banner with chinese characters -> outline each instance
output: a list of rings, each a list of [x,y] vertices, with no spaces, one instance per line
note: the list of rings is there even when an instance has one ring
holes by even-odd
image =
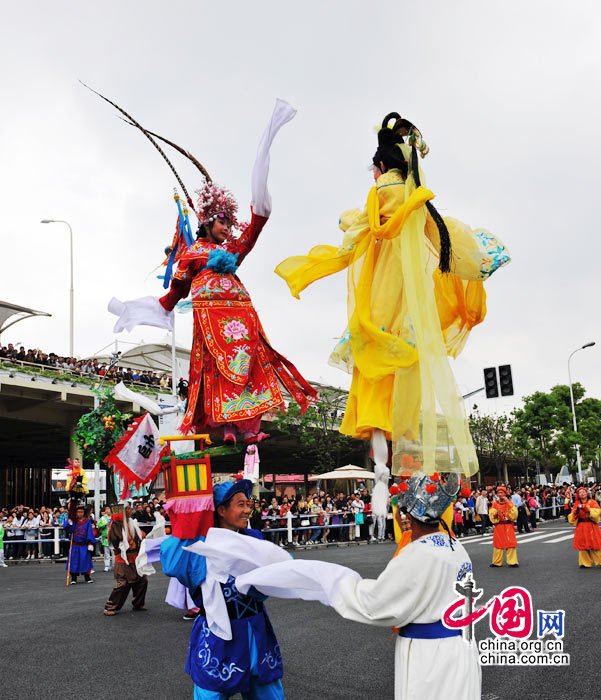
[[[154,478],[160,469],[161,463],[161,457],[167,454],[165,447],[160,447],[159,440],[159,431],[150,414],[146,413],[132,423],[125,434],[115,445],[109,454],[104,460],[124,482],[123,494],[129,493],[131,484],[138,488],[145,485]]]

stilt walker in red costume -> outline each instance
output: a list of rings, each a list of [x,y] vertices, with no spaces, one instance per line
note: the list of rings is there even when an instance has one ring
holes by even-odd
[[[590,568],[594,566],[601,566],[601,531],[599,527],[599,521],[601,517],[601,510],[598,503],[593,499],[589,498],[587,488],[581,487],[577,491],[577,497],[574,505],[568,517],[568,521],[576,528],[574,533],[573,548],[579,551],[579,567],[584,568]]]
[[[248,445],[269,437],[260,431],[261,416],[284,405],[283,387],[304,410],[309,401],[316,398],[316,392],[291,363],[271,346],[247,291],[237,275],[238,268],[253,248],[271,213],[271,200],[267,187],[270,145],[279,129],[295,115],[295,109],[279,99],[259,145],[251,180],[252,192],[251,223],[238,223],[238,203],[228,190],[213,183],[206,170],[189,153],[167,141],[192,160],[203,173],[204,182],[198,193],[196,208],[181,181],[188,204],[198,219],[197,241],[192,238],[187,212],[176,195],[179,212],[177,231],[166,262],[164,287],[168,287],[172,267],[178,262],[168,293],[159,299],[150,297],[124,302],[112,298],[108,309],[120,317],[113,331],[130,330],[141,323],[173,330],[173,308],[189,294],[190,300],[179,304],[184,308],[191,308],[194,315],[194,337],[191,351],[187,411],[180,427],[182,433],[202,433],[223,425],[225,441],[236,443],[236,428]],[[153,135],[128,116],[158,148]]]

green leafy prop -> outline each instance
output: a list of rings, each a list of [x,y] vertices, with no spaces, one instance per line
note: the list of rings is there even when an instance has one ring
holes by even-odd
[[[79,446],[84,463],[102,463],[115,444],[117,440],[121,438],[132,419],[132,414],[121,413],[117,407],[112,391],[108,388],[101,392],[93,389],[99,400],[99,405],[91,411],[80,418],[73,436],[74,442]]]

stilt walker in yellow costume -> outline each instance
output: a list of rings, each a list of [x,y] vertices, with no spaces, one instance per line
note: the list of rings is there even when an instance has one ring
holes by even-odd
[[[479,469],[463,407],[447,358],[458,356],[472,328],[484,320],[486,309],[483,281],[510,259],[504,245],[484,229],[473,230],[456,219],[442,218],[431,203],[435,195],[423,186],[424,177],[418,164],[418,152],[422,158],[429,152],[418,128],[395,112],[386,116],[378,133],[378,147],[373,157],[375,186],[369,192],[366,209],[345,212],[338,221],[345,234],[341,247],[318,245],[306,255],[287,258],[276,269],[296,298],[311,282],[347,268],[348,272],[348,328],[331,355],[330,363],[352,373],[352,381],[341,433],[372,441],[376,477],[372,502],[374,515],[385,515],[389,480],[387,439],[393,442],[392,472],[400,473],[402,455],[412,456],[415,467],[429,474],[453,471],[471,475]]]
[[[568,520],[575,528],[573,548],[579,551],[579,567],[584,568],[590,568],[594,566],[601,566],[601,531],[599,527],[599,521],[601,517],[601,510],[598,503],[594,499],[590,499],[586,488],[580,487],[577,492],[577,497],[571,512],[568,516]]]
[[[493,539],[493,555],[491,567],[503,567],[503,552],[506,551],[506,555],[507,565],[511,567],[519,567],[517,556],[517,540],[513,523],[517,520],[518,514],[518,508],[507,498],[507,490],[502,486],[497,488],[497,500],[494,501],[489,511],[489,517],[494,526]]]

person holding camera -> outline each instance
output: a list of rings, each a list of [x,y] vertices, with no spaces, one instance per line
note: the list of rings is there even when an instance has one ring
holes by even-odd
[[[589,498],[588,490],[584,487],[580,487],[577,491],[575,503],[568,517],[569,523],[575,526],[573,548],[579,551],[579,568],[590,568],[594,566],[601,566],[601,531],[598,524],[601,516],[601,507],[594,499]]]

